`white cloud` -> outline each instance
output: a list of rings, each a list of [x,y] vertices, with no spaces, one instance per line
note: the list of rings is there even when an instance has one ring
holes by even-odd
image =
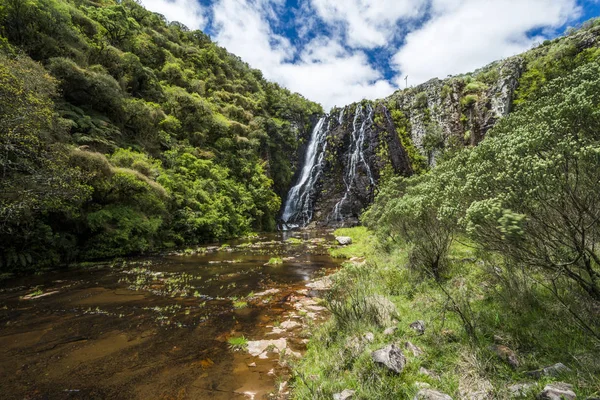
[[[340,23],[347,37],[348,43],[351,47],[372,48],[383,46],[400,31],[398,21],[413,19],[420,16],[428,1],[418,0],[381,0],[377,1],[367,0],[311,0],[314,9],[325,22],[332,24]]]
[[[391,84],[382,79],[381,74],[370,65],[365,54],[360,51],[350,52],[344,48],[338,40],[321,36],[314,39],[300,50],[293,47],[288,39],[273,33],[264,11],[265,4],[243,0],[220,0],[213,8],[213,23],[218,33],[216,37],[217,42],[246,61],[253,67],[262,70],[266,78],[274,80],[293,91],[299,92],[311,100],[318,101],[327,109],[335,105],[342,105],[365,98],[376,98],[392,93],[394,89]]]
[[[397,84],[404,75],[409,75],[409,83],[417,84],[434,77],[443,78],[447,75],[468,72],[483,66],[495,60],[517,54],[530,48],[532,44],[541,39],[528,37],[527,33],[536,28],[559,28],[580,12],[575,0],[432,0],[432,17],[423,27],[406,35],[405,44],[393,57],[392,62],[402,74],[398,79]]]
[[[206,23],[205,11],[204,9],[197,0],[141,0],[142,5],[151,11],[159,13],[165,16],[168,21],[177,21],[184,24],[191,29],[203,29]]]
[[[398,87],[404,87],[403,77],[409,74],[409,84],[417,84],[432,78],[471,71],[495,60],[516,54],[525,50],[542,38],[533,38],[528,33],[539,28],[542,36],[547,36],[555,29],[571,21],[580,11],[576,0],[313,0],[302,2],[298,9],[290,10],[284,0],[215,0],[212,5],[204,7],[196,0],[141,0],[146,7],[187,25],[192,29],[205,27],[210,19],[214,40],[256,68],[262,70],[265,77],[322,104],[326,109],[334,105],[339,106],[366,98],[380,98],[390,94]],[[387,61],[397,72],[397,76],[387,81],[366,55],[376,55],[378,62],[386,62],[387,54],[394,54]],[[275,34],[273,27],[296,30],[294,42],[281,34]],[[287,21],[291,26],[283,26],[280,17],[289,11],[294,13],[295,21]],[[402,43],[401,48],[391,48],[392,43]],[[417,25],[427,16],[427,22]],[[312,37],[309,43],[303,42]]]

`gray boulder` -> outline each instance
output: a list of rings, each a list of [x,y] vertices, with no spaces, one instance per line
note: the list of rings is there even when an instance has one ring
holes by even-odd
[[[452,398],[448,395],[444,393],[432,389],[426,388],[420,390],[419,391],[412,400],[452,400]]]
[[[549,384],[545,386],[543,391],[538,395],[538,400],[576,400],[576,395],[572,389],[572,385],[560,382],[556,383]]]
[[[572,371],[562,363],[558,363],[551,366],[546,367],[538,370],[532,371],[527,372],[528,375],[536,378],[540,378],[543,376],[550,376],[555,377],[560,375]]]
[[[374,322],[383,327],[392,325],[394,318],[398,316],[398,312],[394,303],[384,296],[380,295],[373,295],[365,298],[364,308],[365,315],[366,315],[374,319]]]
[[[346,389],[341,392],[342,393],[337,393],[333,395],[333,400],[348,400],[352,399],[355,393],[355,391],[354,390]]]
[[[419,335],[423,335],[425,331],[425,322],[421,320],[419,320],[410,324],[410,328],[411,328],[416,331]]]
[[[533,388],[537,386],[537,384],[535,383],[518,383],[520,384],[515,384],[508,387],[508,393],[510,398],[523,398],[529,395]]]
[[[383,348],[375,351],[371,353],[372,358],[375,363],[380,364],[386,367],[390,370],[398,374],[402,372],[405,367],[406,363],[406,359],[400,348],[394,344],[386,346],[387,347]]]
[[[337,235],[336,240],[340,245],[344,246],[352,244],[352,239],[351,237],[343,236],[338,236]]]

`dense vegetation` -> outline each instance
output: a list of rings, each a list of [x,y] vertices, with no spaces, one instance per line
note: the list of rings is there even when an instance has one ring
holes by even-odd
[[[356,243],[338,255],[367,257],[366,265],[351,263],[335,277],[336,284],[327,299],[334,318],[317,332],[306,357],[297,368],[295,383],[297,398],[328,398],[344,389],[355,389],[357,398],[412,398],[424,382],[457,398],[514,398],[508,387],[517,382],[534,382],[520,398],[534,398],[549,381],[560,380],[574,384],[577,395],[598,397],[600,385],[600,192],[600,53],[596,47],[585,50],[568,38],[545,44],[524,55],[527,64],[519,86],[515,111],[497,124],[477,147],[447,148],[436,167],[416,177],[391,179],[382,189],[372,207],[362,217],[366,227],[337,233],[351,235]],[[404,344],[408,339],[425,352],[417,356],[406,350],[408,365],[400,377],[390,374],[372,361],[369,353],[390,343]],[[376,295],[387,296],[398,308],[396,332],[386,335],[369,301]],[[531,371],[560,362],[571,368],[554,376],[527,374]],[[427,332],[421,337],[408,327],[414,320],[425,320]],[[367,332],[375,333],[371,344],[362,339]]]
[[[0,269],[13,270],[128,254],[245,234],[250,231],[274,229],[276,214],[293,175],[296,150],[310,128],[312,114],[322,112],[320,106],[265,80],[261,74],[210,41],[201,31],[191,31],[178,23],[167,23],[162,16],[148,11],[132,0],[5,0],[0,6]]]

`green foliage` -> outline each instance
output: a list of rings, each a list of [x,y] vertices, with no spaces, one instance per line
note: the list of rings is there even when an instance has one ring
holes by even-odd
[[[167,24],[163,17],[148,11],[133,0],[92,2],[73,0],[6,0],[0,7],[0,86],[2,195],[3,233],[23,239],[3,242],[3,267],[12,268],[67,262],[75,257],[100,258],[156,250],[166,243],[187,244],[241,235],[251,231],[275,229],[275,217],[293,174],[295,158],[301,140],[310,132],[312,115],[323,111],[320,106],[267,81],[237,57],[219,47],[200,31],[191,31],[179,23]],[[16,57],[19,52],[30,55]]]
[[[236,351],[242,351],[246,349],[248,345],[248,340],[243,336],[239,336],[241,337],[232,337],[228,339],[228,343],[231,350]]]
[[[282,258],[278,257],[273,257],[272,259],[271,257],[267,263],[269,265],[275,266],[273,265],[279,265],[283,264],[283,262]]]

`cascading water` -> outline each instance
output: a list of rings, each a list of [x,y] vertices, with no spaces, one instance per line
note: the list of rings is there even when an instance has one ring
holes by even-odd
[[[312,133],[308,146],[302,170],[296,185],[289,190],[282,217],[284,224],[284,228],[294,228],[300,225],[304,226],[309,223],[312,217],[312,197],[315,185],[322,171],[324,158],[327,146],[327,135],[329,131],[329,118],[326,115],[319,120]]]
[[[367,176],[372,186],[376,185],[369,166],[366,160],[363,149],[367,131],[373,126],[373,107],[369,104],[366,108],[366,117],[362,105],[358,104],[356,108],[353,122],[352,141],[348,162],[348,168],[344,177],[344,181],[346,188],[344,195],[341,199],[335,206],[330,218],[334,221],[343,221],[342,208],[349,196],[354,185],[357,175],[357,166],[361,163],[364,165]]]

